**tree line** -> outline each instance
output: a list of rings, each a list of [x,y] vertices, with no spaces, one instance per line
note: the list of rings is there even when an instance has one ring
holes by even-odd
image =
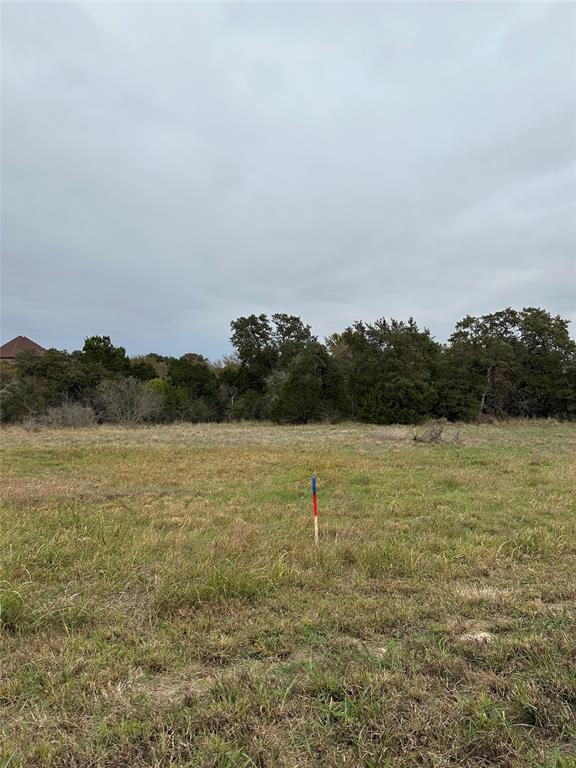
[[[70,352],[51,349],[40,357],[22,351],[14,364],[2,364],[0,415],[3,423],[32,420],[38,423],[75,424],[103,421],[122,423],[189,421],[271,420],[278,423],[300,423],[346,419],[383,424],[413,424],[432,418],[469,421],[490,417],[550,417],[573,420],[576,416],[576,345],[568,331],[569,321],[539,308],[508,309],[478,317],[467,316],[457,324],[447,343],[440,344],[411,318],[407,322],[382,318],[370,324],[360,321],[320,342],[300,317],[286,314],[252,315],[235,319],[230,326],[234,354],[215,363],[194,352],[177,358],[153,353],[132,359],[106,335],[89,337],[80,351]]]

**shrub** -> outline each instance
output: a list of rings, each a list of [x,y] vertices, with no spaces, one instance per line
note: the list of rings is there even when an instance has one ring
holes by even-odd
[[[433,424],[422,432],[414,433],[413,438],[414,442],[429,444],[452,443],[461,443],[460,433],[458,431],[446,432],[445,427],[439,424]]]
[[[81,427],[93,425],[96,421],[96,415],[94,411],[91,407],[75,402],[64,403],[60,406],[48,408],[47,413],[43,416],[38,417],[38,421],[43,425],[57,427]]]
[[[162,410],[164,399],[161,393],[157,389],[145,384],[133,377],[103,381],[98,386],[95,402],[100,413],[104,420],[115,423],[126,424],[137,424],[152,420],[159,416]]]
[[[261,418],[263,416],[264,398],[262,394],[252,390],[248,390],[236,399],[231,410],[233,419],[238,420],[249,420]]]
[[[423,432],[415,433],[413,437],[413,441],[420,443],[438,443],[442,442],[444,428],[438,425],[434,425]]]

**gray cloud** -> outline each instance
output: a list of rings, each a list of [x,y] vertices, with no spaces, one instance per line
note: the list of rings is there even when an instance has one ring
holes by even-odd
[[[167,4],[157,3],[4,3],[2,7],[2,338],[22,333],[49,345],[76,349],[91,333],[107,333],[133,353],[199,351],[214,357],[227,350],[228,321],[243,313],[280,310],[301,314],[321,337],[357,319],[413,315],[442,340],[463,313],[483,313],[507,306],[539,305],[576,320],[576,8],[570,3],[406,3]]]

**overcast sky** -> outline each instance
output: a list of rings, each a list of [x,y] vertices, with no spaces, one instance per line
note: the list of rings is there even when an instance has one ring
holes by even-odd
[[[229,350],[229,321],[242,314],[277,311],[300,314],[320,337],[360,319],[413,316],[442,341],[465,313],[481,314],[509,306],[541,306],[576,321],[576,5],[565,3],[267,3],[265,4],[134,3],[2,3],[2,341],[22,333],[49,347],[80,349],[87,334],[106,334],[133,354],[155,351],[175,355],[194,350],[215,358]]]

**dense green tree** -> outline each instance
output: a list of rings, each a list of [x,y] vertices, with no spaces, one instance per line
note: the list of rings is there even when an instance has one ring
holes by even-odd
[[[62,400],[70,395],[73,385],[72,367],[73,363],[72,359],[66,352],[53,349],[48,349],[44,355],[37,355],[26,351],[19,354],[16,361],[16,367],[20,379],[29,383],[34,389],[43,408],[59,404]]]
[[[329,338],[329,348],[340,365],[345,377],[350,398],[352,415],[363,420],[376,423],[415,423],[430,415],[437,399],[436,376],[440,360],[441,348],[431,337],[428,330],[420,331],[412,318],[406,323],[382,318],[373,324],[356,323],[341,334]]]
[[[523,371],[518,388],[516,412],[542,417],[557,415],[568,415],[575,404],[576,392],[572,378],[576,364],[576,343],[570,338],[568,326],[569,322],[559,316],[554,317],[544,310],[537,308],[525,308],[519,313],[518,330],[520,341],[520,364]]]
[[[130,369],[131,375],[141,381],[149,381],[158,377],[158,373],[155,367],[149,362],[143,359],[131,360]]]
[[[537,308],[526,308],[521,311],[508,308],[501,311],[479,317],[468,316],[458,323],[450,338],[441,372],[439,410],[449,418],[466,419],[483,416],[544,416],[568,414],[573,396],[573,388],[570,382],[570,372],[574,364],[576,346],[569,336],[568,321]]]
[[[162,395],[163,402],[163,406],[161,414],[161,420],[168,422],[185,420],[190,402],[190,397],[185,389],[174,385],[161,378],[155,378],[148,382],[148,386],[155,391]]]
[[[439,362],[437,379],[438,395],[434,415],[445,418],[451,421],[472,421],[478,419],[481,400],[485,387],[485,376],[475,368],[473,358],[464,347],[445,346]]]
[[[17,366],[8,363],[0,363],[0,422],[5,423],[20,421],[42,412],[45,408],[43,399],[31,379],[21,377]]]
[[[109,336],[93,336],[86,338],[83,348],[83,356],[85,361],[102,365],[110,374],[129,375],[130,371],[130,361],[123,347],[114,347]]]
[[[450,349],[449,359],[453,367],[457,367],[459,376],[453,376],[449,367],[446,369],[447,379],[444,383],[443,394],[447,401],[461,398],[458,389],[467,379],[466,389],[474,394],[478,401],[476,416],[486,414],[501,416],[511,411],[516,400],[518,382],[519,346],[520,342],[517,331],[518,313],[510,308],[502,311],[480,317],[467,316],[457,324],[456,328],[449,341]]]
[[[242,391],[253,390],[264,394],[268,377],[277,369],[285,370],[291,360],[295,356],[314,340],[309,326],[305,325],[299,317],[286,314],[278,313],[271,316],[271,320],[264,314],[241,317],[231,323],[232,332],[231,341],[236,351],[240,363],[237,382]]]
[[[0,364],[0,419],[4,422],[34,418],[57,412],[91,413],[94,408],[104,417],[102,393],[114,399],[133,397],[133,403],[148,403],[150,390],[159,394],[161,405],[142,418],[167,421],[179,419],[192,421],[271,418],[279,422],[300,422],[346,417],[377,423],[415,423],[425,418],[442,416],[452,420],[510,416],[576,418],[576,343],[569,336],[568,321],[538,308],[508,309],[478,317],[467,316],[458,323],[446,346],[437,345],[427,330],[420,330],[412,318],[407,322],[382,319],[372,324],[358,322],[320,344],[300,318],[289,314],[252,315],[232,321],[232,342],[237,354],[214,364],[195,352],[176,358],[153,354],[130,360],[123,347],[115,347],[108,336],[87,337],[82,351],[68,352],[52,349],[41,355],[22,352],[14,364]]]
[[[263,393],[250,389],[243,392],[235,398],[231,411],[232,418],[236,420],[258,420],[266,417],[267,410],[266,403],[266,399]]]
[[[322,344],[314,341],[307,343],[306,347],[293,357],[285,371],[281,371],[269,382],[270,394],[269,417],[277,422],[301,423],[331,419],[341,416],[346,412],[348,406],[343,375],[337,364]]]
[[[252,389],[259,392],[263,392],[266,379],[275,367],[278,359],[278,353],[274,342],[272,328],[268,318],[265,314],[253,315],[246,317],[240,317],[231,323],[232,332],[231,341],[240,360],[239,382],[243,392]]]
[[[171,360],[168,371],[168,381],[175,386],[185,389],[192,399],[201,398],[211,401],[215,400],[217,384],[215,375],[203,357],[197,356],[184,355],[178,359]]]
[[[42,410],[47,407],[60,405],[64,400],[74,400],[87,401],[92,397],[99,382],[111,375],[100,362],[87,360],[82,353],[70,353],[50,348],[44,355],[36,355],[24,351],[17,357],[16,368],[20,380],[29,384],[36,393]]]
[[[285,370],[293,359],[314,342],[317,338],[312,335],[310,326],[303,323],[300,317],[281,313],[272,314],[272,319],[274,328],[273,333],[273,343],[277,353],[278,368]]]

